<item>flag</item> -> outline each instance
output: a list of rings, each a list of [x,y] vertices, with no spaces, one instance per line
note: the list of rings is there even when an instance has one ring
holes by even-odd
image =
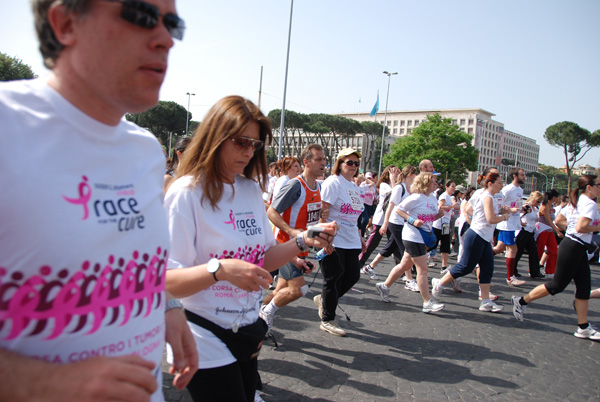
[[[379,91],[377,94],[377,100],[371,112],[370,111],[370,116],[372,117],[378,112],[379,108]]]

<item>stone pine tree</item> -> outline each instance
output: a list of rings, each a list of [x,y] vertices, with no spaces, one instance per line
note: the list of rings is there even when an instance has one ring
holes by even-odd
[[[557,147],[562,149],[564,153],[568,179],[568,192],[570,195],[571,189],[571,172],[577,162],[581,160],[592,148],[596,148],[600,146],[600,130],[597,130],[593,133],[575,123],[567,121],[563,121],[548,127],[545,132],[544,137],[551,146]]]
[[[8,55],[4,53],[0,52],[0,81],[6,81],[28,79],[37,78],[37,75],[33,71],[29,65],[25,64],[19,59]]]
[[[390,153],[384,156],[384,166],[393,164],[400,168],[409,165],[418,166],[420,161],[424,159],[430,159],[434,164],[436,171],[440,172],[443,178],[447,177],[459,183],[465,183],[467,171],[477,171],[478,152],[472,144],[473,135],[461,131],[459,127],[451,123],[451,118],[442,118],[440,114],[428,115],[426,119],[409,134],[401,137],[391,146]]]

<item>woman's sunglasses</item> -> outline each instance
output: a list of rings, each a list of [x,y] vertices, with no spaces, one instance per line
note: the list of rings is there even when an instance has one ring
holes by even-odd
[[[264,145],[264,142],[262,140],[258,140],[245,137],[235,137],[230,139],[233,141],[236,150],[241,151],[247,149],[251,147],[254,152],[261,149]]]
[[[105,1],[122,3],[121,18],[137,26],[147,29],[152,29],[157,26],[160,18],[162,15],[163,23],[172,37],[179,40],[182,40],[185,27],[184,21],[178,16],[172,13],[161,15],[157,7],[144,1],[136,0],[103,0]]]
[[[359,167],[360,165],[360,161],[356,161],[349,160],[341,162],[347,164],[348,166],[352,166]]]

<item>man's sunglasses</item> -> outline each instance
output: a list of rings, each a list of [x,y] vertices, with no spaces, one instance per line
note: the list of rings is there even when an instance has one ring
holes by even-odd
[[[125,20],[137,26],[147,29],[153,29],[158,25],[160,17],[162,16],[163,23],[172,37],[181,41],[185,30],[185,23],[180,17],[172,13],[162,15],[157,7],[144,1],[136,0],[103,0],[109,2],[115,2],[122,3],[121,17]]]
[[[264,142],[262,140],[258,140],[245,137],[235,137],[230,139],[233,141],[236,150],[241,151],[247,149],[251,147],[254,152],[258,151],[264,146]]]
[[[360,165],[360,161],[356,161],[349,160],[341,162],[347,164],[348,166],[352,166],[359,167]]]

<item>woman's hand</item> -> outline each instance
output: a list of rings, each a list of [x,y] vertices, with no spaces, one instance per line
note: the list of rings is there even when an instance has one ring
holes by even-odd
[[[425,222],[420,219],[415,219],[414,223],[413,221],[413,226],[419,228],[422,226],[423,226],[424,223]]]
[[[384,236],[387,232],[388,227],[387,223],[385,223],[380,227],[379,232],[381,236]]]
[[[335,221],[327,223],[320,223],[316,226],[324,227],[324,231],[313,238],[307,238],[307,231],[303,232],[304,241],[306,245],[310,247],[323,248],[327,248],[333,241],[338,229],[338,224]]]
[[[272,282],[272,278],[269,272],[258,266],[242,260],[234,259],[223,259],[219,261],[221,266],[216,273],[218,279],[228,281],[234,285],[246,291],[258,291],[262,288],[267,289]]]

